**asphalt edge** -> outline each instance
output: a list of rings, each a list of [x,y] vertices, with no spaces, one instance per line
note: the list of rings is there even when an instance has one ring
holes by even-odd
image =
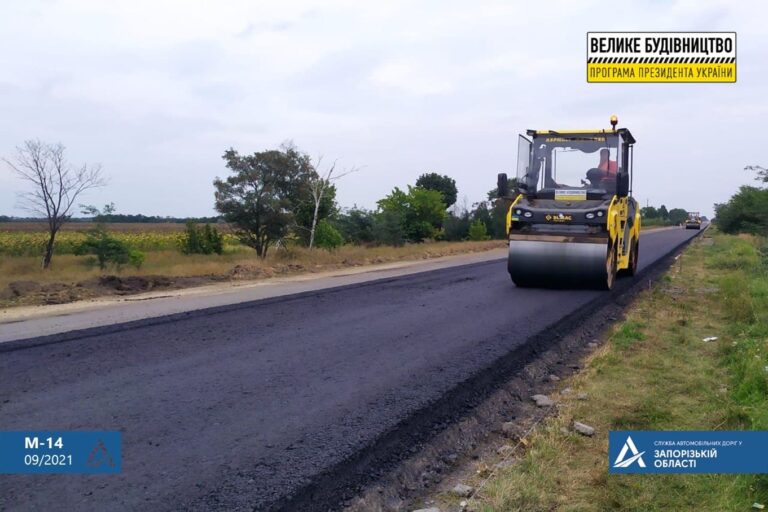
[[[642,270],[631,280],[620,280],[613,290],[574,311],[530,337],[519,347],[494,362],[468,379],[458,384],[442,396],[414,413],[381,435],[369,445],[315,477],[312,482],[300,489],[295,493],[272,504],[269,510],[282,511],[302,510],[309,512],[335,510],[342,508],[345,502],[355,497],[359,491],[385,473],[390,468],[407,459],[411,448],[425,443],[446,427],[462,418],[509,378],[511,373],[520,370],[569,332],[584,324],[590,316],[611,302],[621,302],[624,308],[634,295],[645,289],[646,280],[655,281],[667,270],[686,246],[702,236],[708,227],[670,249],[667,253]]]
[[[251,300],[237,303],[192,310],[173,314],[146,318],[120,323],[74,330],[37,337],[31,337],[0,342],[0,353],[10,352],[53,344],[127,331],[139,328],[161,325],[192,318],[230,312],[248,308],[259,305],[265,305],[296,300],[322,293],[333,293],[345,290],[383,284],[400,279],[404,276],[390,276],[358,283],[341,285],[266,298]],[[439,272],[460,267],[470,267],[493,264],[497,264],[505,258],[496,259],[416,272],[420,274],[426,274]]]

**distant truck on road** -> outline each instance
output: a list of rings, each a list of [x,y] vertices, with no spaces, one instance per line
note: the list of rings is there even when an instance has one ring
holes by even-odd
[[[685,229],[695,229],[700,230],[702,222],[701,217],[699,212],[688,212],[688,218],[685,223]]]

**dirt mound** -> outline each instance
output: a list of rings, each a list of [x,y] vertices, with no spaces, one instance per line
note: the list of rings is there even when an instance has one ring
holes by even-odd
[[[43,284],[33,281],[15,281],[8,284],[6,288],[0,291],[0,301],[6,301],[18,303],[57,304],[74,301],[84,297],[83,291],[81,287],[62,283],[55,283]]]
[[[226,279],[226,276],[206,276],[184,277],[178,278],[159,275],[139,276],[128,276],[105,275],[73,283],[69,282],[41,283],[33,281],[14,281],[0,291],[0,303],[16,305],[49,304],[59,304],[105,296],[117,296],[129,295],[158,290],[165,290],[199,286]]]
[[[98,277],[98,286],[116,291],[118,295],[136,293],[149,291],[157,289],[166,289],[174,285],[174,280],[165,276],[131,276],[123,277],[112,275]]]
[[[12,297],[19,297],[33,293],[38,291],[42,288],[40,284],[34,281],[24,280],[26,281],[15,281],[8,284],[7,291]]]
[[[229,275],[230,279],[238,280],[243,279],[257,279],[270,277],[274,274],[270,269],[266,269],[260,266],[247,264],[239,264],[230,270]]]
[[[275,266],[275,272],[279,274],[287,274],[295,272],[300,272],[305,270],[305,266],[300,264],[294,264],[288,263],[290,264],[280,264]]]

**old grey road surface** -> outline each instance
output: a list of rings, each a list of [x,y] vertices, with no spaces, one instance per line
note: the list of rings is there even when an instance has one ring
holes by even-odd
[[[0,475],[0,510],[86,510],[269,509],[312,482],[316,476],[370,447],[377,439],[529,339],[555,321],[600,297],[604,292],[585,290],[518,289],[509,279],[503,259],[188,313],[121,328],[102,327],[76,333],[0,344],[0,430],[120,430],[123,434],[123,472],[118,475]],[[699,232],[677,229],[642,234],[640,268],[654,262]]]

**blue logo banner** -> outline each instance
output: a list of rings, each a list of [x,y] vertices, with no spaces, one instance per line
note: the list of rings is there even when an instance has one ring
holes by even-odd
[[[609,473],[768,473],[768,431],[609,431]]]
[[[35,431],[15,432],[2,431],[0,435],[0,474],[70,473],[119,473],[121,469],[121,433],[114,431]]]

